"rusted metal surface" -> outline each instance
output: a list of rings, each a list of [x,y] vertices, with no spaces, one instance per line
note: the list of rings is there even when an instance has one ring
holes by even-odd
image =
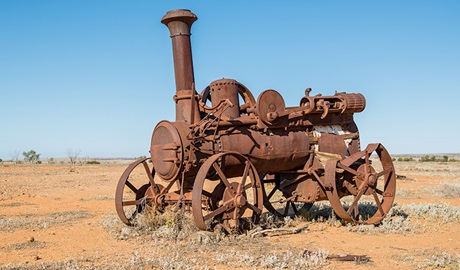
[[[353,116],[365,109],[366,101],[362,94],[338,92],[331,96],[311,95],[311,88],[306,89],[297,106],[287,107],[282,95],[274,89],[263,90],[256,100],[248,88],[236,80],[226,78],[213,81],[199,94],[195,89],[190,33],[191,26],[197,19],[196,15],[187,10],[174,10],[167,13],[160,21],[169,28],[172,41],[176,87],[174,98],[176,105],[176,122],[164,121],[158,123],[153,131],[150,148],[150,159],[141,159],[130,165],[120,178],[116,193],[116,208],[121,220],[128,225],[132,225],[137,215],[145,210],[146,204],[160,208],[170,205],[176,210],[191,210],[197,227],[204,230],[212,229],[218,223],[230,229],[237,229],[257,223],[264,207],[275,215],[282,217],[309,211],[316,201],[329,200],[335,213],[346,222],[372,224],[378,224],[391,208],[396,190],[396,175],[390,155],[381,144],[371,144],[361,151],[359,132]],[[135,185],[131,179],[137,169],[144,167],[145,182]],[[346,198],[351,198],[350,203],[345,203]]]
[[[193,23],[197,20],[197,16],[188,10],[174,10],[169,12],[162,18],[161,22],[167,26],[170,31],[170,35],[172,42],[174,65],[176,88],[176,94],[174,97],[176,104],[176,121],[184,121],[191,124],[192,108],[196,110],[193,114],[197,122],[199,119],[198,106],[193,106],[192,102],[196,103],[196,100],[192,100],[192,93],[194,86],[194,77],[192,55],[190,37],[191,33],[190,30]]]

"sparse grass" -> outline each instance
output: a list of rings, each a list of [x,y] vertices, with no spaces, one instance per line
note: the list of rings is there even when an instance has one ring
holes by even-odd
[[[77,210],[79,211],[74,211],[58,212],[42,214],[31,214],[19,215],[12,217],[0,216],[0,230],[9,232],[20,229],[46,229],[52,226],[57,225],[69,223],[81,219],[93,217],[93,215],[84,210]]]
[[[444,223],[455,222],[460,222],[460,206],[452,206],[447,204],[441,203],[427,203],[425,204],[411,204],[400,206],[400,209],[409,215],[409,216],[414,217],[426,219],[433,221]]]
[[[10,244],[5,246],[4,249],[8,251],[16,250],[33,249],[38,249],[45,248],[46,246],[45,242],[35,241],[33,242],[26,242]]]
[[[141,250],[135,250],[130,257],[126,256],[120,257],[115,260],[111,258],[94,256],[62,261],[52,262],[45,262],[34,264],[8,265],[0,266],[0,269],[9,270],[16,269],[20,270],[33,269],[146,269],[218,269],[226,267],[245,269],[319,269],[327,265],[327,252],[320,250],[307,253],[301,250],[292,250],[280,252],[266,252],[264,249],[237,247],[226,248],[222,246],[214,248],[209,247],[204,250],[198,246],[168,245],[162,242],[161,253],[146,253]]]
[[[460,207],[439,203],[428,203],[422,204],[394,205],[387,216],[382,221],[380,225],[347,225],[349,230],[354,232],[370,234],[386,233],[393,234],[397,234],[420,233],[426,231],[426,222],[429,221],[440,223],[460,222]],[[412,222],[413,219],[417,219],[417,222]]]
[[[103,195],[95,195],[87,197],[81,198],[80,201],[88,201],[95,200],[99,201],[108,200],[112,200],[112,202],[115,198],[113,194],[111,195],[105,194],[101,194]]]
[[[460,183],[446,183],[435,189],[434,189],[432,193],[437,197],[444,198],[460,198]]]
[[[135,222],[134,226],[130,227],[125,225],[119,221],[118,217],[110,216],[104,219],[103,226],[108,229],[110,233],[115,239],[126,240],[133,237],[150,235],[154,238],[163,238],[176,241],[185,239],[186,238],[198,230],[189,214],[184,214],[180,212],[173,212],[170,208],[166,208],[163,213],[156,211],[152,208],[147,208],[143,214],[137,216]]]
[[[356,225],[346,224],[349,231],[365,234],[403,234],[414,233],[417,226],[410,222],[410,218],[403,215],[399,215],[395,214],[395,211],[390,211],[390,214],[385,217],[380,224],[376,225]]]
[[[460,267],[460,254],[454,255],[444,251],[440,248],[436,248],[428,250],[420,250],[410,255],[406,255],[402,254],[392,256],[395,260],[403,262],[403,264],[411,264],[411,268],[416,269],[425,269],[427,268],[432,269],[436,268],[459,269]]]
[[[417,264],[417,268],[443,268],[458,269],[460,266],[460,254],[454,255],[444,252],[434,252],[436,253],[430,255],[425,258],[424,259],[421,263]]]
[[[10,207],[27,206],[34,205],[34,204],[26,202],[11,202],[13,203],[1,204],[0,203],[0,207]]]
[[[103,224],[117,240],[134,240],[138,243],[142,242],[147,245],[158,246],[166,256],[149,256],[135,251],[127,264],[123,264],[121,268],[147,268],[152,267],[156,269],[214,269],[220,266],[245,269],[249,268],[300,269],[318,269],[327,264],[326,258],[329,253],[321,250],[305,253],[302,249],[292,248],[284,252],[282,247],[268,242],[263,237],[257,238],[251,238],[249,234],[230,234],[218,229],[214,232],[204,232],[198,230],[189,214],[176,213],[166,209],[163,213],[148,211],[142,215],[133,227],[124,226],[115,216],[105,218]],[[267,220],[261,222],[267,226],[282,226],[279,222],[273,222],[272,215],[266,215]],[[294,226],[300,220],[287,218],[284,226]]]
[[[418,190],[402,188],[400,188],[396,190],[396,198],[420,198],[420,191]]]

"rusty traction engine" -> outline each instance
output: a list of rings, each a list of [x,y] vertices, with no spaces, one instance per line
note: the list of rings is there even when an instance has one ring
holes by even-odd
[[[395,198],[396,176],[391,157],[385,148],[380,143],[370,144],[361,151],[358,130],[352,115],[365,109],[365,99],[362,94],[340,92],[330,96],[310,95],[311,89],[307,89],[298,106],[286,107],[282,96],[276,90],[265,90],[256,99],[244,85],[234,79],[221,79],[211,82],[199,95],[195,90],[190,38],[190,29],[197,16],[188,10],[174,10],[167,13],[161,20],[169,29],[172,42],[176,88],[174,99],[176,106],[176,122],[164,120],[158,123],[153,132],[150,149],[151,157],[137,160],[128,167],[121,177],[116,190],[116,209],[121,221],[131,226],[147,204],[160,210],[169,205],[174,209],[191,210],[197,227],[203,230],[210,230],[217,224],[233,229],[246,224],[256,223],[263,212],[263,207],[279,217],[297,214],[310,209],[315,201],[328,200],[335,213],[346,222],[370,224],[380,223],[390,209]],[[134,183],[135,168],[140,168],[143,178],[140,183]]]

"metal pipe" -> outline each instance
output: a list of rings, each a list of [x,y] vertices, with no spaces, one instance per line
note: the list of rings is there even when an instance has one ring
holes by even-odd
[[[192,102],[197,102],[193,96],[193,91],[194,77],[192,55],[190,37],[190,30],[193,23],[197,20],[197,16],[188,10],[182,9],[169,11],[162,18],[161,22],[168,27],[172,41],[176,89],[176,93],[174,97],[176,104],[176,121],[183,121],[189,123],[196,123],[200,120],[198,108],[198,104],[193,104],[196,106],[192,106]],[[197,110],[193,113],[194,121],[192,121],[191,109]]]

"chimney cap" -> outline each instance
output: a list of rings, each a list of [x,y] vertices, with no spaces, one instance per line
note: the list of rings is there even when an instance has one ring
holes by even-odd
[[[165,24],[166,25],[172,21],[181,21],[186,23],[190,26],[198,19],[196,15],[189,10],[187,9],[179,9],[175,10],[172,10],[167,12],[163,17],[161,21],[161,23]]]

